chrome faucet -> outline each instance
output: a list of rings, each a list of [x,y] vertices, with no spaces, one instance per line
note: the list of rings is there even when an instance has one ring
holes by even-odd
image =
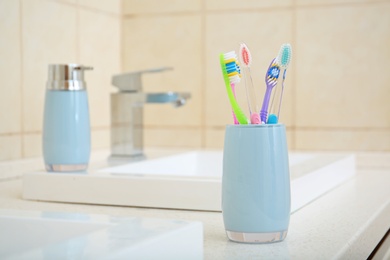
[[[119,92],[111,93],[111,157],[116,158],[135,159],[135,160],[144,158],[143,147],[143,104],[148,103],[172,103],[175,107],[179,107],[185,104],[187,99],[191,97],[191,93],[179,93],[175,92],[157,93],[146,93],[142,92],[142,85],[141,76],[145,73],[155,73],[173,69],[172,68],[164,67],[159,68],[115,75],[112,78],[112,84],[118,88]]]

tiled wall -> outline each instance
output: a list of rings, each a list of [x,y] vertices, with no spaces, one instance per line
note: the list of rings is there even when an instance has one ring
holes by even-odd
[[[245,0],[241,1],[225,0],[189,0],[185,1],[165,0],[124,0],[123,47],[123,68],[127,71],[163,66],[173,66],[175,71],[144,76],[144,91],[189,91],[194,95],[185,107],[176,109],[170,106],[152,105],[145,107],[145,144],[155,146],[179,146],[221,148],[224,134],[224,126],[232,122],[228,100],[225,92],[218,59],[218,53],[237,49],[239,41],[245,41],[251,50],[253,58],[252,74],[256,86],[265,90],[264,75],[271,59],[276,56],[282,43],[289,42],[293,45],[293,61],[288,71],[281,119],[287,126],[290,149],[305,150],[347,150],[390,151],[390,75],[388,62],[390,58],[390,1],[347,0]]]
[[[244,0],[239,2],[230,0],[112,0],[0,0],[0,91],[0,160],[41,155],[41,137],[44,95],[48,64],[76,62],[95,66],[94,71],[86,72],[91,118],[93,148],[109,147],[109,93],[114,90],[110,83],[111,76],[119,72],[166,66],[174,66],[174,71],[143,75],[144,90],[149,92],[174,91],[190,91],[193,97],[184,107],[178,108],[168,105],[145,105],[145,146],[176,146],[198,148],[222,148],[224,126],[232,122],[230,109],[219,66],[218,54],[237,48],[238,42],[245,41],[250,48],[253,58],[252,74],[255,85],[264,91],[264,75],[270,61],[277,53],[281,43],[290,42],[293,47],[293,60],[287,75],[282,115],[282,120],[287,126],[290,149],[307,150],[355,150],[390,151],[390,76],[388,72],[390,56],[390,0],[277,0]],[[244,100],[242,88],[240,100]]]
[[[49,63],[80,63],[94,66],[94,70],[86,72],[92,131],[92,148],[109,147],[109,94],[113,89],[110,83],[111,75],[121,71],[120,51],[121,31],[121,1],[65,0],[61,1],[39,0],[0,0],[0,91],[0,160],[37,156],[41,155],[41,139],[45,86],[47,78],[47,68]]]

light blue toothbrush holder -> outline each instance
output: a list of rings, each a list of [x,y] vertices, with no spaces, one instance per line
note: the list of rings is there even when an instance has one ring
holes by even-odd
[[[270,243],[284,240],[287,234],[289,224],[291,205],[290,180],[286,130],[283,124],[264,124],[260,125],[227,125],[226,128],[223,157],[222,200],[222,212],[226,232],[229,239],[236,242],[249,243]]]

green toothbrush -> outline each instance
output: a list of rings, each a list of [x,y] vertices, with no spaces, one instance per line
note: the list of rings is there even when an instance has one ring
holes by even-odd
[[[243,112],[239,106],[234,96],[232,89],[236,83],[240,82],[241,74],[237,59],[237,54],[236,56],[235,50],[224,54],[220,54],[220,62],[223,75],[229,100],[233,110],[233,112],[239,124],[248,124],[248,119]]]

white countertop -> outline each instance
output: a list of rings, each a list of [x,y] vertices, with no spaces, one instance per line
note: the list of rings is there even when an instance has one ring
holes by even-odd
[[[156,209],[125,207],[88,205],[26,201],[21,198],[22,192],[22,174],[28,172],[39,170],[43,168],[42,159],[39,158],[0,163],[0,208],[9,209],[35,210],[102,214],[125,217],[145,217],[179,219],[193,221],[202,221],[204,229],[204,259],[251,259],[255,258],[282,259],[322,259],[337,258],[366,259],[390,227],[390,153],[366,153],[357,155],[357,169],[356,176],[298,211],[291,216],[289,232],[285,241],[279,243],[262,245],[240,244],[229,241],[225,235],[221,213],[197,211]],[[92,154],[91,163],[91,168],[100,168],[106,166],[107,151],[97,151]],[[176,153],[179,150],[168,150],[150,149],[145,152],[153,158]]]

